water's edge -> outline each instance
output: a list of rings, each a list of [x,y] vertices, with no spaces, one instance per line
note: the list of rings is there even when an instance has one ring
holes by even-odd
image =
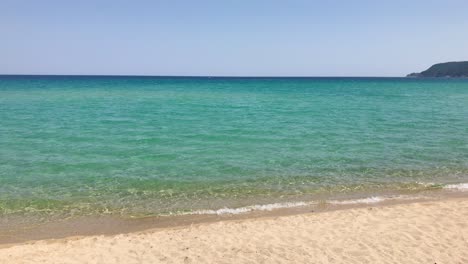
[[[191,212],[136,218],[123,218],[110,215],[96,216],[86,216],[26,226],[19,226],[7,229],[0,227],[0,247],[7,247],[16,244],[40,240],[61,239],[73,237],[100,235],[112,235],[146,231],[158,229],[179,228],[189,226],[216,222],[285,216],[309,213],[316,213],[355,208],[388,206],[400,204],[435,201],[447,199],[468,198],[468,183],[445,185],[442,189],[432,190],[412,194],[390,195],[378,195],[353,199],[318,201],[309,201],[278,203],[247,206],[239,208],[221,208],[217,210],[200,210]]]

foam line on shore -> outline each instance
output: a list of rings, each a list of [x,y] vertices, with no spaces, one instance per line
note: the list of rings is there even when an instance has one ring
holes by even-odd
[[[215,210],[200,210],[192,212],[184,213],[193,215],[198,214],[223,215],[230,214],[240,214],[255,211],[271,211],[275,209],[289,208],[305,206],[310,205],[317,204],[317,201],[310,202],[306,202],[300,201],[302,202],[295,202],[277,203],[261,205],[255,205],[237,208],[227,208],[227,207]]]
[[[460,183],[458,184],[452,184],[446,185],[442,188],[445,189],[449,190],[464,191],[468,191],[468,183]]]
[[[241,214],[256,211],[271,211],[277,209],[291,208],[307,206],[323,204],[336,205],[350,205],[369,204],[373,204],[378,203],[389,200],[400,200],[417,199],[422,197],[396,196],[374,196],[370,197],[356,199],[342,200],[313,201],[305,202],[307,201],[293,202],[278,203],[259,205],[255,205],[243,207],[235,208],[227,208],[227,207],[215,210],[200,210],[189,212],[181,213],[184,215],[230,215]]]
[[[169,215],[234,215],[247,213],[255,211],[271,211],[277,209],[291,208],[316,205],[320,204],[337,205],[349,205],[372,204],[377,204],[386,201],[411,200],[428,198],[424,196],[414,195],[390,195],[386,196],[375,196],[353,199],[314,201],[309,201],[289,202],[277,203],[258,205],[254,205],[236,208],[230,208],[226,207],[218,209],[205,209],[188,212],[169,213]],[[418,183],[425,186],[442,186],[442,190],[459,191],[468,191],[468,183],[439,185],[434,183]]]

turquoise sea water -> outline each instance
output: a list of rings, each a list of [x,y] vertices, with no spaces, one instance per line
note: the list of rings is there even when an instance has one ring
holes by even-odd
[[[377,194],[384,192],[402,192],[436,187],[443,184],[468,182],[468,79],[344,78],[200,78],[130,77],[0,76],[0,216],[37,215],[44,217],[114,213],[124,216],[154,215],[168,213],[310,199],[325,199],[358,193]]]

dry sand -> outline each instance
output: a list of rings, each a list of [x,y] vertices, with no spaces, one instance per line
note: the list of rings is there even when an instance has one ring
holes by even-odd
[[[135,233],[106,236],[91,236],[56,240],[40,241],[15,245],[0,249],[0,263],[178,263],[432,263],[468,263],[468,198],[458,198],[435,201],[377,207],[357,208],[326,212],[258,219],[251,219],[203,224],[175,229],[162,229]]]

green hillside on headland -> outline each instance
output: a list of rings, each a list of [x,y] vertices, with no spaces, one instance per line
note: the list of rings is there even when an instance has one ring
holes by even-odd
[[[428,69],[420,73],[412,73],[406,76],[409,77],[468,77],[468,61],[462,61],[458,62],[450,62],[434,64]]]

